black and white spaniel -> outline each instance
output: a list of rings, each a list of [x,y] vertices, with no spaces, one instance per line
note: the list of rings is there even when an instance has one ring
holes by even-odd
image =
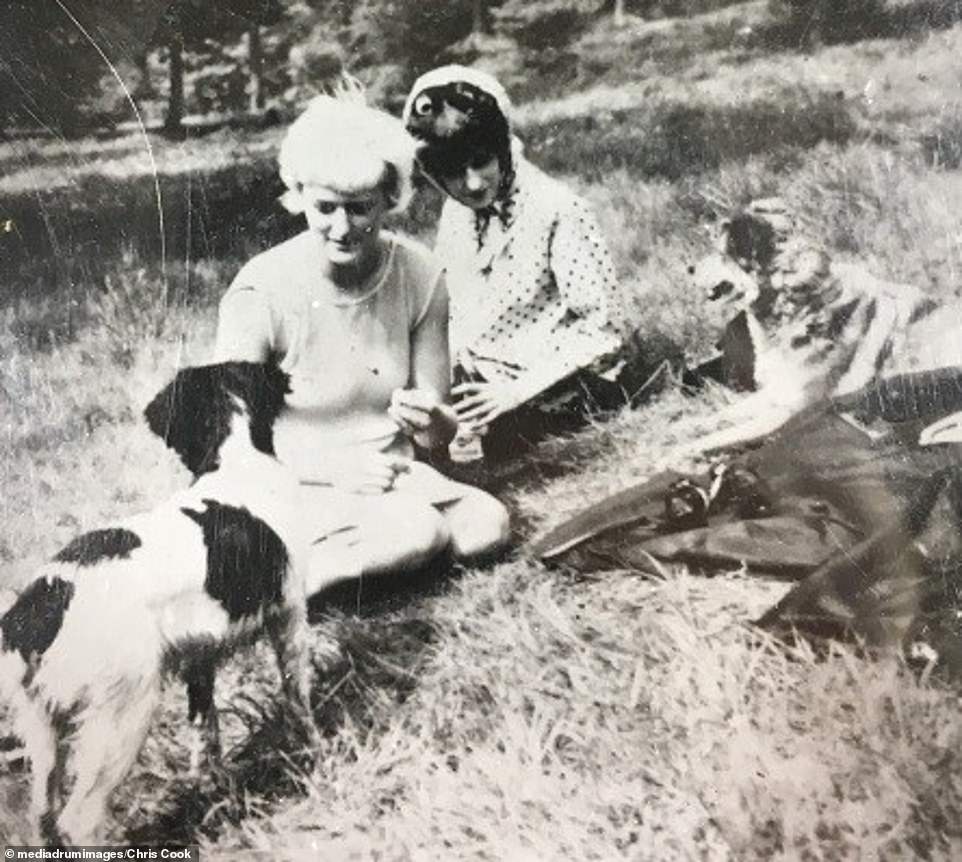
[[[310,668],[304,578],[307,544],[299,529],[298,486],[293,474],[274,457],[272,429],[288,390],[288,376],[272,365],[232,362],[184,369],[145,408],[146,423],[177,453],[195,478],[191,486],[153,510],[75,539],[46,564],[0,619],[0,694],[8,705],[32,769],[31,802],[39,839],[70,844],[95,844],[101,834],[110,795],[133,766],[159,701],[162,680],[171,674],[187,682],[190,721],[212,757],[218,754],[216,713],[212,704],[216,667],[238,647],[266,633],[277,655],[286,699],[314,742],[317,738],[309,706]]]

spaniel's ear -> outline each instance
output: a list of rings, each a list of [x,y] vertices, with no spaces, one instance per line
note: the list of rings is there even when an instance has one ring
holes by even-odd
[[[217,451],[227,435],[232,407],[220,379],[220,365],[187,368],[180,370],[172,381],[160,391],[145,409],[144,414],[149,428],[179,455],[186,467],[196,476],[216,465]]]
[[[192,444],[192,439],[203,432],[200,411],[205,402],[211,410],[209,384],[204,387],[202,369],[191,368],[179,370],[174,379],[158,393],[145,409],[144,416],[151,431],[163,440],[165,444],[179,455],[187,467],[194,472],[193,449],[198,448]]]
[[[171,425],[172,417],[175,411],[175,403],[177,396],[179,374],[175,380],[169,383],[157,393],[144,410],[144,417],[151,432],[167,442]]]

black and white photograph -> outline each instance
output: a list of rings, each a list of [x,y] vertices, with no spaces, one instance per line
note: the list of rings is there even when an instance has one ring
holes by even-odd
[[[953,860],[962,852],[962,0],[5,0],[0,19],[0,843],[8,860],[89,847],[86,858],[548,862],[555,860]]]

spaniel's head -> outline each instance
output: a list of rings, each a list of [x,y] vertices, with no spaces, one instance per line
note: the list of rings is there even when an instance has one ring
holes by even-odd
[[[196,476],[218,468],[220,449],[232,432],[235,416],[246,416],[251,443],[258,451],[273,455],[273,425],[284,406],[290,378],[273,363],[231,362],[184,368],[153,399],[144,411],[148,427],[178,454],[187,468]]]

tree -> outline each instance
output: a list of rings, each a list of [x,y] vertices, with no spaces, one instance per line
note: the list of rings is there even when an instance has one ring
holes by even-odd
[[[264,108],[263,77],[263,48],[261,38],[261,28],[259,24],[253,23],[248,27],[247,36],[248,62],[250,80],[248,109],[250,114],[256,114]]]
[[[149,48],[145,45],[142,49],[137,52],[134,58],[134,62],[139,76],[134,95],[139,100],[144,100],[152,98],[156,96],[156,92],[151,79],[149,61]]]
[[[249,84],[248,88],[249,98],[248,109],[251,114],[259,113],[264,107],[263,67],[264,57],[262,38],[262,28],[273,26],[283,19],[286,9],[281,0],[234,0],[229,5],[229,14],[240,17],[244,23],[246,30]]]
[[[0,118],[3,122],[41,127],[62,135],[70,135],[84,127],[92,111],[91,99],[97,95],[105,65],[84,33],[84,22],[72,17],[63,7],[54,2],[35,3],[28,0],[8,0],[0,3],[3,25],[0,29]]]
[[[170,92],[165,126],[169,132],[178,132],[182,125],[185,107],[184,76],[184,54],[189,50],[209,54],[210,47],[238,42],[242,38],[246,38],[250,97],[249,108],[255,112],[263,107],[261,28],[277,23],[285,14],[285,7],[281,0],[178,0],[168,6],[160,17],[154,39],[166,51],[169,67]]]

